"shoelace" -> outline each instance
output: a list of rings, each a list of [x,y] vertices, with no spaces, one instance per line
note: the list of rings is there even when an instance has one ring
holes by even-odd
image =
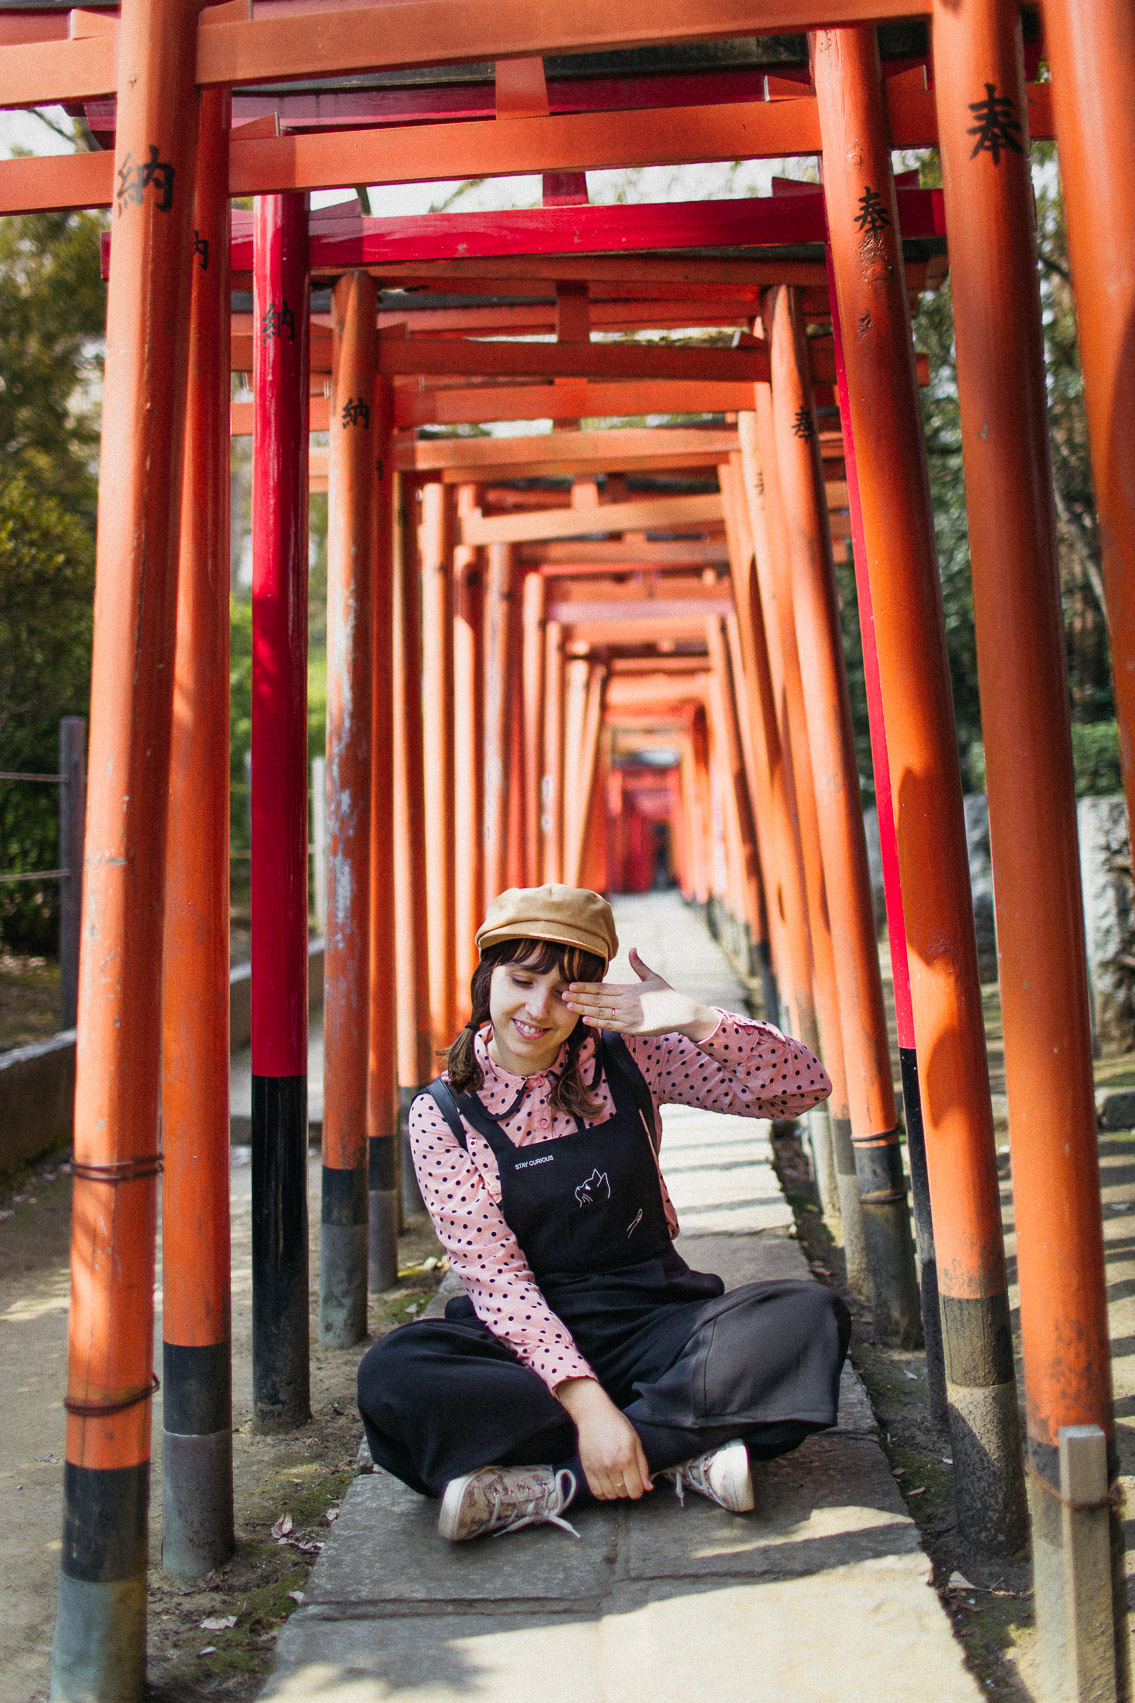
[[[672,1477],[675,1493],[683,1509],[687,1484],[690,1488],[708,1496],[716,1502],[720,1500],[709,1486],[702,1461],[699,1459],[674,1468],[666,1475]]]
[[[578,1532],[567,1519],[562,1517],[563,1510],[577,1488],[574,1474],[566,1467],[556,1473],[555,1482],[546,1506],[541,1506],[544,1497],[538,1496],[520,1505],[520,1511],[490,1534],[496,1536],[520,1529],[532,1523],[551,1523],[578,1539]],[[505,1495],[499,1488],[492,1492],[492,1510],[490,1521],[495,1525],[501,1514]]]

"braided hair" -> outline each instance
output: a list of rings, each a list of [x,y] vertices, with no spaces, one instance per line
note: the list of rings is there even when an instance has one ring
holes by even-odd
[[[475,1054],[474,1037],[490,1016],[490,987],[493,971],[500,965],[521,962],[536,975],[556,971],[566,984],[575,981],[601,981],[606,969],[604,960],[575,946],[547,941],[522,938],[502,941],[486,947],[471,982],[472,1016],[449,1049],[447,1062],[450,1086],[455,1094],[480,1090],[484,1076]],[[580,1019],[568,1036],[566,1063],[550,1094],[551,1108],[582,1119],[593,1119],[602,1107],[584,1080],[580,1068],[580,1052],[589,1032]]]

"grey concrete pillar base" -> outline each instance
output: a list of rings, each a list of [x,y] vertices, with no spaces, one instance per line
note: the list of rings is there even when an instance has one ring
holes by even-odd
[[[319,1338],[325,1346],[346,1348],[361,1342],[366,1334],[367,1296],[367,1249],[368,1229],[366,1225],[341,1225],[322,1223],[321,1228],[321,1252]]]
[[[958,1531],[963,1538],[988,1554],[1009,1556],[1018,1552],[1027,1539],[1027,1518],[1016,1383],[969,1387],[947,1382],[947,1395]]]
[[[840,1200],[835,1167],[830,1119],[826,1108],[821,1106],[812,1109],[806,1116],[817,1194],[822,1213],[826,1219],[834,1220],[840,1217]]]
[[[53,1649],[50,1694],[51,1703],[141,1703],[145,1684],[147,1584],[146,1575],[108,1583],[83,1581],[61,1574]]]
[[[393,1190],[372,1190],[369,1194],[368,1281],[371,1292],[380,1292],[394,1288],[398,1280],[398,1200]]]
[[[923,1346],[921,1297],[916,1278],[912,1239],[907,1205],[904,1198],[901,1202],[861,1203],[863,1229],[870,1278],[872,1307],[876,1331],[881,1341],[896,1347],[915,1349]]]
[[[401,1177],[403,1214],[408,1216],[425,1215],[426,1210],[416,1178],[407,1130],[409,1110],[413,1101],[422,1090],[418,1087],[399,1087],[399,1125],[401,1145]]]
[[[1027,1492],[1031,1517],[1035,1619],[1043,1684],[1038,1703],[1129,1703],[1131,1687],[1122,1515],[1116,1506],[1069,1507],[1030,1475]]]
[[[867,1297],[870,1293],[868,1264],[858,1181],[852,1144],[850,1118],[829,1117],[841,1218],[847,1280],[849,1285],[857,1294]]]
[[[230,1558],[235,1548],[233,1507],[232,1432],[228,1428],[209,1435],[186,1435],[163,1431],[162,1514],[162,1569],[172,1577],[187,1580],[201,1577]]]

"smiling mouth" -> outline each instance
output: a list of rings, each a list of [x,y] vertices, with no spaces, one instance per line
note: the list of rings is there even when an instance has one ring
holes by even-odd
[[[513,1019],[514,1027],[522,1037],[530,1039],[539,1039],[545,1034],[545,1030],[529,1025],[518,1019]]]

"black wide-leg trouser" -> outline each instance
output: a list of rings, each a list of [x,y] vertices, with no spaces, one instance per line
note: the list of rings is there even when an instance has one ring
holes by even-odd
[[[743,1438],[754,1458],[770,1458],[797,1446],[807,1435],[836,1423],[840,1374],[850,1335],[850,1316],[839,1297],[815,1282],[753,1283],[709,1302],[683,1302],[684,1341],[659,1364],[658,1341],[674,1342],[677,1316],[667,1307],[658,1332],[642,1331],[641,1366],[622,1344],[617,1378],[605,1377],[601,1357],[591,1357],[602,1383],[638,1432],[652,1474],[734,1439]],[[548,1387],[474,1316],[416,1322],[397,1330],[370,1349],[358,1370],[358,1399],[373,1460],[418,1492],[439,1497],[450,1480],[484,1465],[570,1465],[578,1459],[575,1425]]]

